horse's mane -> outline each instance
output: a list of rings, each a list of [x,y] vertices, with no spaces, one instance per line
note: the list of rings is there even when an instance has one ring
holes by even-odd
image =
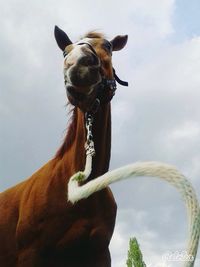
[[[75,129],[77,117],[76,107],[72,106],[71,105],[68,114],[70,116],[67,129],[67,133],[65,137],[64,138],[63,143],[56,153],[55,158],[62,158],[65,152],[71,145],[73,141],[73,136],[74,138],[75,134],[76,129]],[[70,105],[69,103],[68,106]]]
[[[104,34],[100,32],[95,31],[91,31],[87,33],[82,37],[85,38],[101,38],[101,39],[105,38]]]

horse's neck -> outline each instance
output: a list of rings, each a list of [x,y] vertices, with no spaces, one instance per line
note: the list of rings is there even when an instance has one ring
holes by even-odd
[[[84,170],[85,166],[86,153],[85,150],[86,135],[84,115],[80,110],[76,108],[74,112],[73,120],[69,128],[67,137],[63,145],[57,154],[60,161],[62,161],[62,165],[66,167],[66,171],[68,175],[73,175],[76,171]],[[90,179],[94,178],[104,173],[108,170],[109,166],[110,157],[111,141],[111,121],[110,104],[108,104],[99,108],[98,112],[94,115],[93,128],[92,128],[96,154],[93,160],[92,171]]]
[[[99,109],[94,118],[93,129],[94,142],[95,146],[96,155],[93,160],[93,164],[91,178],[95,178],[99,176],[108,171],[110,159],[111,143],[111,118],[110,103]]]

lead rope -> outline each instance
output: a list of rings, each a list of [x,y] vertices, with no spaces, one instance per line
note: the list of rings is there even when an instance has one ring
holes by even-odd
[[[82,173],[81,171],[74,174],[70,179],[68,183],[68,200],[73,204],[82,199],[87,198],[94,193],[105,188],[109,185],[120,180],[132,177],[143,176],[156,177],[164,180],[176,187],[183,199],[185,203],[187,210],[188,219],[189,227],[189,236],[187,246],[187,254],[191,260],[184,262],[184,267],[193,267],[195,260],[198,248],[200,233],[200,208],[198,200],[195,191],[193,187],[186,177],[182,174],[174,167],[170,165],[158,162],[138,162],[110,171],[99,177],[81,186],[80,187],[79,182],[85,181],[91,173],[92,169],[92,158],[95,154],[93,138],[92,137],[92,127],[93,117],[87,114],[86,119],[87,139],[85,149],[86,147],[86,160],[85,169]]]
[[[91,173],[92,169],[92,159],[95,155],[95,151],[93,139],[92,128],[93,122],[93,118],[92,114],[86,113],[85,118],[85,124],[87,136],[86,139],[85,147],[86,155],[86,159],[85,168],[83,172],[79,172],[75,174],[77,182],[78,181],[83,181],[87,180]]]

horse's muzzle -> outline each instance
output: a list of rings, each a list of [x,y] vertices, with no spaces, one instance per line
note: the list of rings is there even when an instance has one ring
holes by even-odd
[[[69,80],[70,83],[75,87],[83,88],[84,92],[82,92],[87,94],[87,90],[90,89],[91,86],[93,86],[101,81],[101,78],[99,66],[93,65],[95,66],[92,66],[76,65],[71,67],[66,71],[68,72],[67,76]]]

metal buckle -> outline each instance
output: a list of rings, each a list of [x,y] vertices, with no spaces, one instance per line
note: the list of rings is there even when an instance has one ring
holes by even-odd
[[[86,120],[85,124],[87,132],[87,136],[85,145],[86,155],[89,155],[94,156],[95,154],[95,150],[94,146],[92,130],[93,122],[93,117],[91,113],[86,113],[85,116],[85,120]]]
[[[113,79],[109,80],[106,80],[106,85],[109,86],[110,89],[114,92],[115,92],[117,88],[116,83],[117,82]]]

